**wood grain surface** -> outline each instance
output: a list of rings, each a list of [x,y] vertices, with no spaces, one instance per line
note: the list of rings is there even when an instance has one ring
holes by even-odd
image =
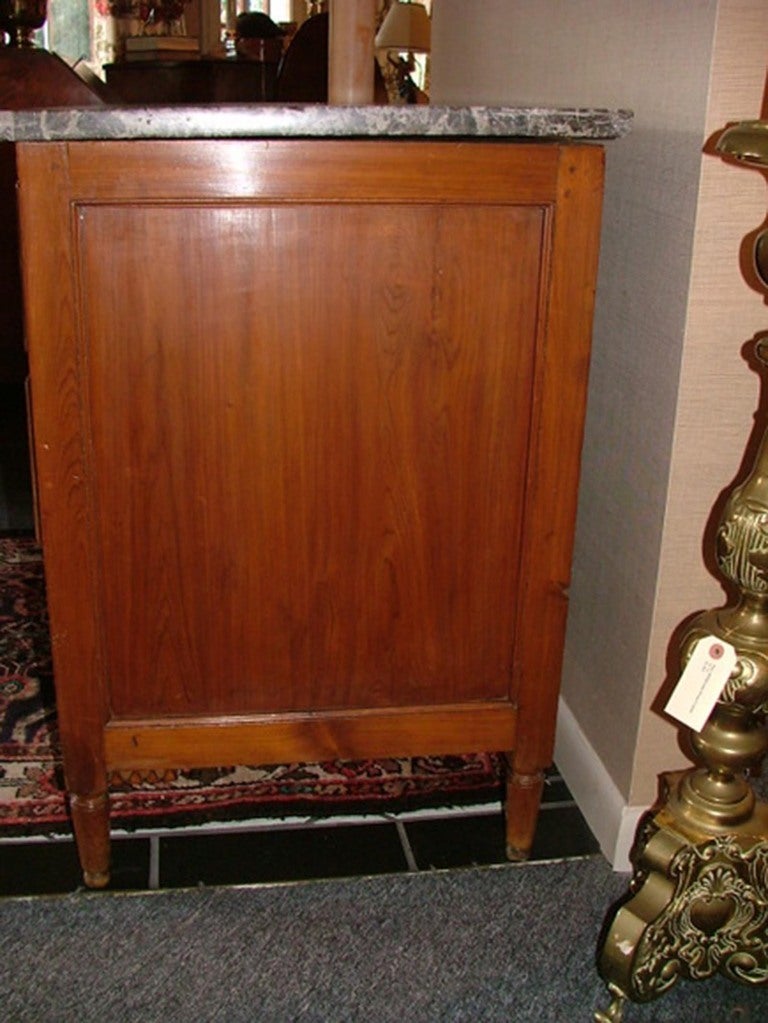
[[[513,758],[508,800],[510,855],[524,855],[533,836],[543,771],[551,759],[570,568],[599,230],[603,153],[590,145],[276,140],[272,141],[35,143],[19,145],[20,207],[38,485],[67,784],[84,812],[80,853],[88,876],[105,878],[103,829],[92,820],[110,768],[504,750]]]

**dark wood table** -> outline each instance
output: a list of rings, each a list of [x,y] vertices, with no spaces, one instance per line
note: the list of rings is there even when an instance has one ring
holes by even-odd
[[[123,103],[147,105],[165,105],[187,103],[263,102],[274,99],[280,48],[265,54],[265,60],[237,58],[208,58],[169,60],[128,60],[105,65],[106,82]]]

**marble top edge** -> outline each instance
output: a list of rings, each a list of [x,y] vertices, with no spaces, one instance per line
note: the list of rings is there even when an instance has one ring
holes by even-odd
[[[315,137],[364,138],[398,137],[409,138],[532,138],[556,140],[603,140],[621,138],[630,131],[633,116],[631,111],[590,108],[517,107],[377,106],[347,107],[316,104],[280,106],[257,104],[200,106],[55,108],[43,110],[0,111],[0,140],[13,142],[98,140]]]

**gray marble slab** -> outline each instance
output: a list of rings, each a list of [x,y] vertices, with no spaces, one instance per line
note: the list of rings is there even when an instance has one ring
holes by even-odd
[[[0,111],[0,141],[67,141],[88,140],[316,137],[505,138],[567,140],[603,140],[623,137],[631,129],[631,111],[586,108],[391,106],[346,107],[315,104],[287,106],[253,105],[74,108],[22,111]]]

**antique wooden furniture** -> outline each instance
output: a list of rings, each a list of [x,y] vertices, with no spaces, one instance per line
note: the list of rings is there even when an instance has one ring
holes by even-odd
[[[126,60],[106,65],[104,69],[107,83],[122,103],[147,105],[263,102],[273,99],[281,49],[280,40],[260,40],[267,51],[262,59],[206,58],[172,60],[164,59],[133,61]]]
[[[80,63],[72,67],[56,54],[40,48],[20,48],[0,45],[0,110],[18,110],[38,108],[102,106],[106,103],[114,102],[115,98],[106,86]]]
[[[89,886],[108,882],[108,771],[490,750],[509,753],[507,828],[510,857],[524,857],[532,842],[545,770],[551,760],[567,600],[599,232],[603,155],[600,145],[530,142],[358,140],[352,138],[35,142],[18,144],[23,257],[37,471],[65,771],[81,860]]]

